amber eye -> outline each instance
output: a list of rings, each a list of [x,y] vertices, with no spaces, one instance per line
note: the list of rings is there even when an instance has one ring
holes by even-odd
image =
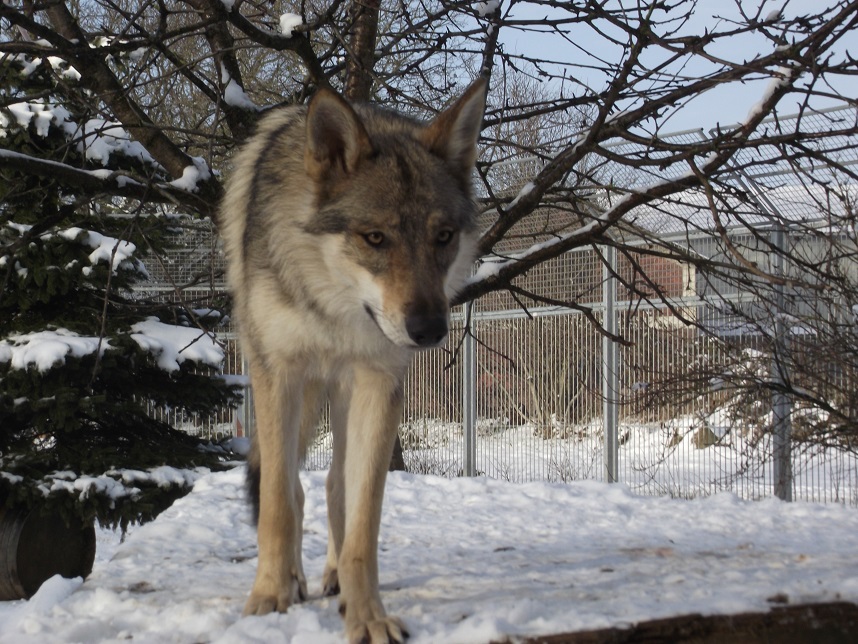
[[[454,231],[448,229],[444,229],[438,232],[437,239],[437,243],[441,245],[445,245],[451,242],[454,236]]]
[[[383,233],[377,231],[373,231],[362,235],[367,243],[372,246],[379,246],[385,241],[385,237]]]

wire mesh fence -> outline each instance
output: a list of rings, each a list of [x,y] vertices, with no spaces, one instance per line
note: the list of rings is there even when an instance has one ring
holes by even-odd
[[[444,476],[478,475],[517,481],[617,480],[642,493],[693,496],[729,490],[745,498],[762,498],[778,491],[778,439],[773,429],[778,387],[772,387],[773,374],[786,365],[795,370],[792,392],[803,391],[802,373],[813,372],[815,393],[835,407],[858,382],[849,360],[823,365],[817,346],[854,346],[855,305],[826,289],[794,290],[772,318],[778,292],[765,283],[746,289],[729,270],[710,271],[704,259],[719,267],[737,253],[766,272],[774,272],[773,221],[793,222],[779,243],[788,245],[796,264],[782,267],[783,273],[823,260],[836,263],[846,282],[858,284],[858,257],[851,237],[823,221],[839,215],[844,204],[820,203],[820,186],[840,179],[830,168],[771,163],[754,175],[741,171],[722,186],[723,226],[730,234],[716,234],[701,215],[708,207],[703,190],[693,190],[641,207],[634,221],[649,232],[637,242],[625,238],[624,250],[606,272],[606,248],[581,248],[535,267],[514,283],[556,301],[575,302],[579,309],[526,305],[510,290],[491,293],[453,314],[453,327],[447,347],[417,354],[406,383],[405,409],[399,434],[407,470]],[[858,504],[858,446],[838,435],[822,442],[813,426],[825,425],[832,412],[798,395],[790,399],[791,429],[788,452],[791,498]],[[538,213],[505,238],[501,251],[514,251],[564,227],[563,213]],[[176,263],[198,263],[181,274],[185,282],[197,280],[206,265],[222,276],[218,246],[204,235],[192,238],[187,256]],[[595,168],[613,184],[633,188],[665,177],[647,172],[632,173],[605,162]],[[192,420],[191,427],[216,426],[213,434],[245,431],[253,423],[247,407],[226,418]],[[307,468],[324,469],[330,465],[331,442],[324,417],[319,435],[306,457]],[[681,261],[667,253],[649,253],[645,247],[654,236],[702,262]],[[244,372],[235,338],[227,332],[228,374]],[[856,162],[847,139],[830,141],[843,165]],[[610,314],[624,343],[611,344],[603,332]],[[855,118],[855,109],[817,115],[824,120]],[[616,281],[615,302],[608,308],[604,285]],[[822,322],[811,330],[798,321],[806,312]],[[679,141],[703,138],[705,133],[694,131],[673,135]],[[785,334],[774,330],[787,312],[793,322]],[[630,157],[643,152],[619,146],[613,154]],[[605,390],[610,372],[617,374],[615,391]],[[834,261],[830,256],[832,238],[842,251]],[[224,285],[215,279],[209,286],[219,291]],[[780,119],[778,127],[789,127],[788,119]]]
[[[461,343],[462,315],[448,348],[418,354],[407,383],[406,407],[399,434],[408,471],[446,476],[468,475],[464,400],[473,395],[477,402],[477,421],[473,430],[474,474],[513,481],[607,480],[602,382],[604,378],[603,337],[583,315],[566,312],[531,310],[531,318],[517,311],[473,313],[468,329],[476,340],[476,378],[465,382]],[[751,384],[770,368],[766,352],[760,337],[735,335],[719,339],[677,321],[672,311],[626,303],[618,317],[628,345],[619,350],[618,481],[641,493],[690,497],[728,490],[746,498],[760,498],[774,494],[770,395]],[[821,445],[794,437],[792,454],[793,498],[858,505],[858,459],[851,446]],[[308,458],[308,467],[324,469],[329,463],[330,438],[323,431]],[[685,316],[705,315],[705,306],[688,306]],[[731,373],[731,385],[720,384],[717,375]]]

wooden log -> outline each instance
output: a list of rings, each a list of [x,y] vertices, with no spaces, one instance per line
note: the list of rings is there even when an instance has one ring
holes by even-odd
[[[628,627],[617,627],[535,637],[521,637],[505,639],[501,644],[634,644],[837,644],[858,641],[858,605],[846,602],[778,606],[767,612],[732,615],[684,615],[638,623]]]

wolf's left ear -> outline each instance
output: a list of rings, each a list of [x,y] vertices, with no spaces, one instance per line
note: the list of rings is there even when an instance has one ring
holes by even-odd
[[[420,140],[431,152],[446,160],[461,176],[468,177],[476,160],[477,152],[476,144],[481,130],[488,84],[486,78],[478,78],[454,104],[435,117],[420,134]]]

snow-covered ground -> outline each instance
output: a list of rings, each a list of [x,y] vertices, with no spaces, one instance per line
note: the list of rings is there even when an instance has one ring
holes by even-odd
[[[751,502],[726,493],[690,500],[636,496],[623,486],[596,482],[515,484],[486,478],[456,479],[393,472],[388,481],[380,548],[381,593],[389,611],[406,620],[414,642],[483,643],[509,635],[537,635],[629,624],[643,620],[695,612],[710,614],[768,610],[774,602],[858,601],[858,560],[854,556],[858,511],[836,504],[784,503],[773,499]],[[285,614],[239,619],[256,565],[255,535],[244,500],[241,468],[200,478],[193,492],[147,525],[133,529],[122,545],[113,533],[101,533],[96,566],[87,581],[53,578],[29,601],[0,603],[0,643],[98,642],[342,642],[336,599],[319,597],[325,547],[324,473],[310,472],[301,475],[307,494],[304,552],[312,599]]]

